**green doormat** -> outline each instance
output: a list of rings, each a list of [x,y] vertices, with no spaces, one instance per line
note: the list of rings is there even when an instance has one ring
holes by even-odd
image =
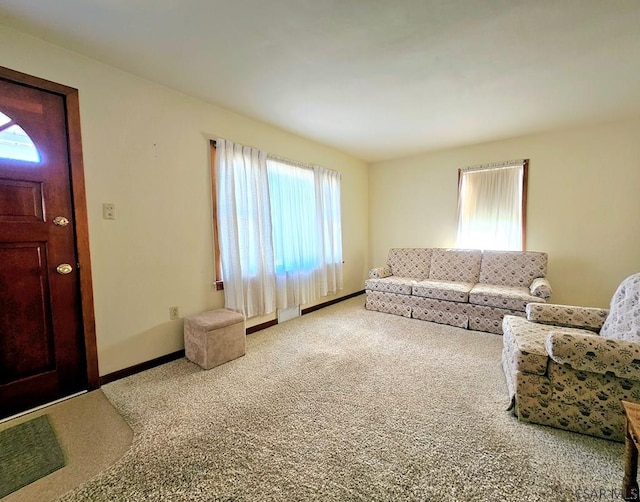
[[[0,498],[5,496],[59,469],[65,465],[65,459],[48,416],[43,415],[27,422],[15,426],[0,432]]]

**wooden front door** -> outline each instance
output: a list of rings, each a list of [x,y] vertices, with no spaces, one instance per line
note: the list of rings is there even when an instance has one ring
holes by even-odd
[[[74,198],[70,124],[67,107],[67,95],[33,86],[43,82],[33,78],[18,78],[21,74],[0,71],[0,419],[31,408],[96,386],[95,343],[85,337],[85,323],[81,287],[75,202],[83,204],[84,196]],[[80,213],[83,218],[86,226],[86,214]]]

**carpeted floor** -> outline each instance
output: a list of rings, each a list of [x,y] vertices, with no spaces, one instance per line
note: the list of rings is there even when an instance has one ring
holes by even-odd
[[[496,335],[469,331],[365,310],[361,296],[248,336],[247,356],[206,372],[183,359],[104,386],[103,391],[134,430],[133,446],[116,464],[60,500],[68,501],[192,501],[225,500],[244,501],[347,500],[380,501],[400,500],[443,501],[585,501],[597,492],[618,495],[622,478],[622,444],[519,422],[507,412],[508,398],[500,363],[502,338]]]

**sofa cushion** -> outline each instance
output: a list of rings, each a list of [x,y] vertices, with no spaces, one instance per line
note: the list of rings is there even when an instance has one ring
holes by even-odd
[[[540,302],[542,299],[530,295],[528,288],[522,287],[504,286],[488,284],[476,284],[469,293],[469,302],[473,304],[497,307],[525,312],[527,303],[534,302]]]
[[[538,252],[504,251],[483,251],[479,277],[479,283],[518,287],[529,287],[534,279],[546,276],[548,258],[546,253]]]
[[[419,280],[428,278],[429,276],[432,252],[431,248],[391,248],[388,254],[387,265],[389,265],[394,276],[415,278]]]
[[[465,283],[448,281],[444,281],[427,279],[414,284],[412,290],[412,295],[417,296],[459,302],[467,302],[469,297],[469,293],[475,284],[471,283]]]
[[[376,291],[394,293],[407,295],[411,294],[413,285],[416,283],[415,279],[404,277],[392,276],[378,279],[367,279],[365,282],[365,289],[369,291]]]
[[[432,252],[429,279],[435,280],[460,282],[467,283],[474,283],[478,282],[482,252],[478,250],[444,249],[435,248]]]

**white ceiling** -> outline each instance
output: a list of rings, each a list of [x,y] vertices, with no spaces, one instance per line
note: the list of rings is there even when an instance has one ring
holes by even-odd
[[[1,0],[0,22],[151,80],[334,147],[369,161],[405,156],[419,152],[640,115],[640,0],[137,0]]]

